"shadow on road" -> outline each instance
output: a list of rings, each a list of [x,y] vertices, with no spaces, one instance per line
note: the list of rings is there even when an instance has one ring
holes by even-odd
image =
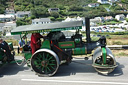
[[[14,75],[21,71],[28,70],[30,68],[27,67],[19,66],[15,63],[16,64],[12,63],[14,64],[8,64],[0,68],[0,77],[3,77],[5,75]]]
[[[55,76],[65,76],[76,75],[78,73],[95,73],[102,76],[110,76],[108,77],[112,76],[110,77],[119,76],[123,74],[122,68],[124,68],[124,65],[119,65],[121,64],[117,63],[118,67],[116,68],[115,69],[113,72],[107,75],[103,75],[96,72],[94,68],[92,66],[92,60],[86,60],[88,61],[82,60],[74,60],[74,61],[70,63],[72,64],[66,65],[61,65],[58,70]]]
[[[113,72],[107,75],[98,74],[92,66],[92,60],[86,60],[88,61],[82,60],[74,60],[68,65],[63,65],[59,66],[59,68],[57,72],[54,76],[54,77],[61,76],[65,76],[76,75],[78,73],[86,73],[84,74],[89,73],[94,73],[95,75],[99,75],[109,77],[113,77],[123,75],[123,71],[122,70],[124,67],[124,65],[121,65],[121,64],[117,62],[118,67],[116,68],[115,69]],[[25,66],[26,67],[22,66],[18,66],[17,64],[9,64],[0,68],[0,77],[3,77],[5,75],[14,75],[21,71],[29,70],[29,68]]]
[[[76,73],[95,73],[96,72],[94,68],[91,66],[92,62],[92,60],[86,60],[88,61],[82,60],[74,60],[68,65],[61,65],[58,70],[55,76],[65,76],[76,75]]]

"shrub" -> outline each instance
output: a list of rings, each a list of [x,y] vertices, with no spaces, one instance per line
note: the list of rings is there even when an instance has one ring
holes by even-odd
[[[50,17],[51,20],[54,21],[55,21],[55,18],[54,17]]]
[[[55,20],[60,21],[64,20],[65,19],[60,17]]]

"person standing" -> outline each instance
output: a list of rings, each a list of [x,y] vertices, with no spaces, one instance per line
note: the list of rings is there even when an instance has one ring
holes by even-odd
[[[22,36],[24,37],[20,40],[19,41],[18,45],[19,43],[18,48],[18,53],[20,53],[19,49],[25,45],[25,40],[23,40],[27,37],[26,36]]]
[[[41,40],[39,39],[44,37],[41,35],[39,34],[41,33],[32,33],[31,38],[31,46],[32,54],[34,54],[36,50],[40,49],[41,45]]]

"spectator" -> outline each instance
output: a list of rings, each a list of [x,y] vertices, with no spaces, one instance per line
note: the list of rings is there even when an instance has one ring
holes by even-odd
[[[19,49],[23,47],[25,44],[25,40],[23,39],[26,39],[26,36],[22,36],[24,37],[20,40],[19,41],[19,42],[18,45],[19,43],[18,48],[18,53],[20,53]]]
[[[11,51],[6,41],[2,41],[4,40],[1,38],[0,39],[0,48],[5,54],[7,58],[8,63],[9,62],[15,59],[14,58],[14,57],[11,53]]]
[[[39,39],[44,37],[41,35],[39,34],[41,33],[32,33],[31,38],[31,46],[32,54],[34,54],[36,50],[40,49],[41,45],[41,40]]]

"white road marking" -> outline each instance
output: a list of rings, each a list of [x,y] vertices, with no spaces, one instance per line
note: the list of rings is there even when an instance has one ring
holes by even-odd
[[[38,82],[49,82],[62,83],[79,83],[90,84],[88,83],[93,84],[105,84],[114,85],[112,84],[119,85],[128,85],[128,83],[116,82],[105,82],[91,81],[75,81],[61,80],[46,80],[32,79],[21,79],[21,81],[25,81]]]

